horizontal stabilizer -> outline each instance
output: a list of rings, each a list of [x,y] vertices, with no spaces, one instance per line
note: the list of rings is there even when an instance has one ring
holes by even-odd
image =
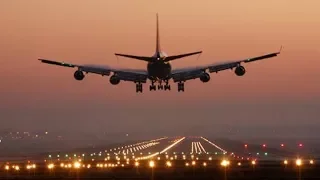
[[[138,56],[133,55],[121,54],[115,53],[116,56],[127,57],[128,58],[140,60],[150,62],[154,61],[153,60],[153,58],[152,57]]]
[[[183,58],[185,57],[194,55],[202,53],[202,51],[197,51],[199,52],[194,52],[190,53],[177,55],[171,56],[166,57],[164,60],[166,62],[167,62],[178,59]]]

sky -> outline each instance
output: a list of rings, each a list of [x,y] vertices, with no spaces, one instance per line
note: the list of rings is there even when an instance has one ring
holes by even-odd
[[[87,1],[81,0],[59,1],[49,0],[45,1],[37,0],[26,1],[18,0],[1,0],[0,5],[0,70],[1,74],[0,99],[0,118],[1,128],[41,129],[92,132],[140,132],[152,134],[153,132],[196,133],[209,134],[219,130],[219,127],[248,128],[266,127],[272,129],[305,127],[304,136],[308,133],[308,127],[320,126],[318,119],[320,115],[320,85],[319,81],[320,73],[320,13],[318,0],[310,0],[306,3],[299,0],[280,0],[258,1],[253,0],[231,1],[203,0],[197,1],[175,0],[136,0],[103,0]],[[169,55],[203,50],[199,59],[195,56],[171,62],[174,68],[195,66],[242,59],[278,51],[281,45],[285,48],[278,57],[244,65],[248,72],[242,77],[238,77],[230,70],[212,74],[210,82],[205,84],[198,80],[188,81],[185,86],[186,92],[177,93],[177,85],[172,83],[172,91],[148,92],[149,84],[144,85],[144,94],[136,94],[134,84],[130,82],[122,82],[117,86],[110,85],[108,77],[89,74],[80,82],[73,79],[75,69],[58,67],[40,63],[37,59],[43,58],[79,64],[98,64],[129,68],[146,68],[146,63],[132,59],[116,58],[113,53],[123,53],[147,56],[153,55],[155,48],[156,26],[156,13],[159,13],[160,36],[161,48]],[[283,136],[290,135],[283,132]]]

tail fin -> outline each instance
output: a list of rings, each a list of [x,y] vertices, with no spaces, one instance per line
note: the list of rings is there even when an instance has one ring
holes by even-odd
[[[157,53],[161,52],[160,43],[159,29],[158,14],[157,12],[156,17],[156,53]]]

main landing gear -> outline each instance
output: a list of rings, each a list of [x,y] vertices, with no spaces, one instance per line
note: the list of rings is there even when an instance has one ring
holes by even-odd
[[[169,90],[171,90],[171,86],[169,84],[168,80],[165,81],[166,84],[164,85],[162,85],[162,81],[161,80],[157,86],[153,84],[156,82],[154,81],[152,81],[150,87],[149,86],[150,91],[154,91],[152,90],[156,91],[156,89],[161,90],[166,90],[164,91]]]
[[[143,92],[143,88],[141,83],[139,82],[137,83],[136,84],[136,91],[137,93],[141,92],[142,93]]]
[[[184,83],[183,82],[179,82],[178,85],[178,92],[182,91],[183,93],[184,91]]]
[[[160,90],[166,90],[164,91],[169,90],[170,92],[171,88],[171,87],[167,79],[165,82],[165,85],[162,85],[162,82],[159,82],[159,83],[156,87],[155,82],[157,81],[152,81],[150,87],[149,86],[150,91],[156,91],[157,89]],[[185,90],[184,82],[179,82],[178,84],[177,82],[178,88],[178,92],[184,92]],[[143,90],[142,84],[141,82],[137,82],[136,85],[136,91],[137,93],[141,92],[142,94]]]

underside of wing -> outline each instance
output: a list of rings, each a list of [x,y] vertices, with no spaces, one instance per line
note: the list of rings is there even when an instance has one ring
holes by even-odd
[[[109,66],[101,65],[95,65],[89,64],[77,65],[70,63],[61,62],[52,60],[44,59],[39,59],[42,63],[46,63],[47,64],[73,68],[75,67],[79,68],[74,72],[74,78],[77,80],[83,80],[85,76],[86,73],[90,73],[97,74],[104,76],[108,76],[112,73],[113,73],[112,77],[110,77],[110,82],[111,78],[126,81],[139,82],[146,82],[148,75],[147,71],[142,69],[134,69],[114,68]]]
[[[247,63],[256,61],[260,60],[274,57],[280,54],[281,48],[279,52],[277,52],[268,54],[260,56],[240,60],[225,62],[202,66],[177,69],[176,69],[172,71],[172,78],[175,82],[180,81],[186,81],[192,79],[200,78],[201,80],[206,79],[210,79],[210,77],[208,73],[217,72],[221,71],[235,68],[235,74],[238,76],[242,76],[244,75],[246,71],[244,67],[240,65],[242,64],[240,63]]]

